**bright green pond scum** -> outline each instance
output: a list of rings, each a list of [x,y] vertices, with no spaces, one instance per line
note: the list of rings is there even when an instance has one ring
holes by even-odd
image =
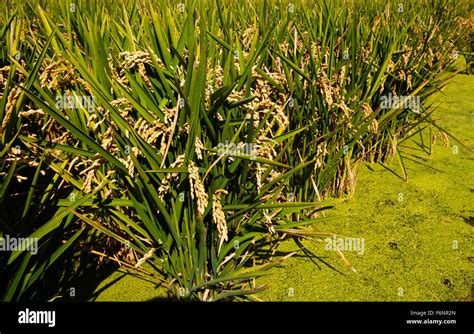
[[[326,211],[326,215],[338,217],[332,220],[319,223],[313,227],[316,231],[337,233],[339,237],[356,238],[363,242],[363,250],[344,251],[344,257],[355,267],[356,273],[332,250],[326,250],[326,242],[302,241],[306,253],[291,239],[281,244],[279,252],[298,252],[280,266],[271,270],[271,274],[255,280],[257,285],[268,284],[268,289],[258,294],[258,298],[265,301],[460,301],[472,299],[473,282],[474,168],[474,76],[459,74],[442,91],[434,96],[436,122],[473,151],[471,152],[450,138],[448,143],[442,140],[438,131],[433,131],[437,138],[430,154],[417,145],[421,143],[420,135],[416,135],[399,146],[408,175],[408,183],[379,164],[364,164],[360,167],[356,191],[350,198],[344,199],[336,208]],[[145,301],[159,298],[164,295],[163,291],[155,289],[155,284],[117,271],[99,285],[97,301]],[[402,176],[399,162],[395,157],[389,168]],[[425,130],[423,141],[428,144],[429,133]]]

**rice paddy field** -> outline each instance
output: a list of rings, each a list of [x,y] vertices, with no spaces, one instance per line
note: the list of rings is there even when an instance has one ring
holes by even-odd
[[[474,2],[443,0],[370,1],[198,0],[97,0],[93,1],[11,0],[0,5],[0,301],[142,301],[165,300],[196,301],[464,301],[473,299],[474,146],[473,97]]]

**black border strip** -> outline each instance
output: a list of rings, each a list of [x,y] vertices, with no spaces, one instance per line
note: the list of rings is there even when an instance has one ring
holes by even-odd
[[[190,328],[240,329],[249,328],[277,328],[281,329],[290,328],[333,329],[337,328],[368,329],[399,329],[417,332],[424,331],[446,333],[464,332],[471,333],[474,326],[473,303],[469,302],[375,302],[369,303],[347,302],[302,303],[298,302],[286,303],[201,303],[157,302],[122,303],[85,302],[51,303],[0,303],[0,334],[7,334],[17,332],[50,332],[63,332],[72,333],[71,329],[76,329],[80,332],[89,334],[93,330],[114,329],[114,333],[131,329]],[[55,311],[55,327],[51,328],[44,324],[18,324],[18,313],[27,309],[39,311]],[[407,324],[407,319],[455,319],[457,324]],[[424,316],[412,314],[412,311],[425,312]],[[446,314],[439,314],[440,311],[451,311]]]

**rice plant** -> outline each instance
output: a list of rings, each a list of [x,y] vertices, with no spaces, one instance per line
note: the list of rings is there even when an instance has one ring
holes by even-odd
[[[467,4],[450,1],[386,2],[244,0],[229,2],[218,0],[195,1],[151,0],[113,2],[108,0],[59,2],[44,0],[14,1],[0,6],[0,47],[1,191],[1,234],[39,239],[39,252],[35,256],[20,250],[0,255],[1,268],[0,291],[5,301],[37,298],[38,286],[50,267],[59,261],[86,252],[114,262],[167,288],[172,297],[185,300],[255,300],[254,294],[264,288],[253,281],[283,260],[271,257],[284,238],[305,238],[317,241],[326,234],[314,231],[311,225],[325,219],[324,210],[355,189],[358,165],[363,161],[384,163],[397,155],[404,170],[396,144],[432,124],[429,105],[401,106],[403,100],[388,108],[380,107],[386,95],[424,99],[445,84],[442,73],[468,45],[466,19],[460,16]]]

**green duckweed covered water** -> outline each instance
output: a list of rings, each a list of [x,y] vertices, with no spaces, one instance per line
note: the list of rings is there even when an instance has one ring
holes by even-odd
[[[268,301],[456,301],[472,299],[473,273],[473,263],[469,259],[473,254],[474,188],[474,154],[451,139],[448,143],[441,141],[438,132],[431,156],[415,144],[420,142],[420,136],[415,136],[400,146],[408,176],[408,183],[378,164],[365,164],[360,168],[356,190],[352,197],[344,200],[334,209],[327,211],[326,215],[339,217],[313,226],[316,230],[364,240],[364,252],[346,251],[344,255],[357,271],[352,272],[335,252],[326,250],[324,242],[303,241],[307,256],[293,240],[285,241],[278,250],[282,252],[298,251],[296,255],[285,261],[283,265],[272,270],[270,275],[257,279],[257,285],[266,284],[270,287],[258,295],[260,299]],[[474,151],[474,76],[457,75],[434,99],[437,110],[434,115],[438,123]],[[160,298],[165,295],[162,289],[156,289],[155,284],[138,278],[119,270],[102,282],[96,292],[98,301],[142,301]],[[399,163],[395,158],[390,168],[401,175]],[[425,131],[425,145],[429,137]]]

